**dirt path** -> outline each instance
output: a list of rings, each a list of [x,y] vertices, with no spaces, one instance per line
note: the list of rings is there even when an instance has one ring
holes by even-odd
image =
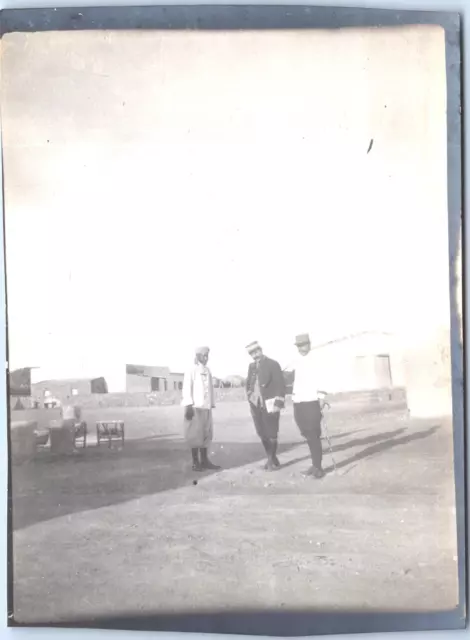
[[[264,472],[257,442],[247,459],[231,450],[229,429],[214,446],[214,457],[221,462],[239,457],[220,473],[196,479],[189,471],[185,449],[171,439],[159,444],[162,458],[151,463],[137,451],[127,459],[109,457],[67,464],[59,474],[47,473],[47,465],[36,465],[21,477],[17,473],[18,521],[24,521],[15,533],[15,619],[20,622],[45,622],[113,614],[187,611],[204,609],[329,608],[427,610],[454,606],[457,600],[455,533],[451,460],[452,444],[448,426],[368,418],[350,432],[342,426],[330,425],[339,470],[319,482],[305,479],[300,473],[308,463],[306,445],[291,443],[281,452],[282,470],[271,475]],[[136,492],[132,485],[138,473],[154,478]],[[166,486],[162,479],[176,472],[185,480]],[[61,512],[60,501],[74,502],[78,504]],[[33,475],[39,504],[34,507]],[[247,423],[240,440],[252,429]],[[240,451],[251,443],[240,442]],[[30,510],[29,523],[23,512]],[[47,506],[59,499],[59,506]]]

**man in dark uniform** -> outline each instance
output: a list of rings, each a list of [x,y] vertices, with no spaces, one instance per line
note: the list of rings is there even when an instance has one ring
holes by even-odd
[[[253,359],[249,366],[246,384],[246,391],[251,413],[257,433],[261,440],[267,455],[265,469],[270,471],[278,469],[280,465],[277,455],[279,425],[281,408],[284,408],[286,391],[284,377],[279,363],[265,356],[258,342],[252,342],[247,347],[248,352]]]

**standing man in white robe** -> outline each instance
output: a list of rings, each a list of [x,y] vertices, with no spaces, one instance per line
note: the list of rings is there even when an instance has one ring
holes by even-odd
[[[212,411],[215,406],[215,396],[212,375],[207,365],[210,349],[206,347],[200,347],[196,349],[194,365],[184,374],[182,405],[184,409],[185,437],[192,454],[193,470],[200,472],[206,470],[219,470],[220,468],[209,460],[208,449],[213,439],[213,420]]]

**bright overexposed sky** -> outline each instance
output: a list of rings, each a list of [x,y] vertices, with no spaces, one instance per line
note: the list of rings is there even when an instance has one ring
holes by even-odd
[[[198,343],[209,344],[214,374],[244,373],[248,362],[244,346],[257,338],[269,354],[282,360],[290,357],[294,335],[308,330],[315,342],[367,329],[402,331],[427,319],[448,321],[447,201],[444,31],[434,27],[283,33],[96,32],[13,34],[3,37],[2,108],[6,203],[7,275],[11,366],[41,366],[53,377],[99,375],[126,362],[184,368]]]

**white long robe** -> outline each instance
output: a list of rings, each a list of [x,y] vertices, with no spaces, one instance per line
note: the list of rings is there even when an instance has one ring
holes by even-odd
[[[189,421],[184,419],[184,432],[187,443],[190,448],[208,448],[213,438],[213,429],[212,410],[215,406],[215,398],[212,375],[209,369],[201,363],[196,363],[184,374],[182,406],[192,406],[194,410],[194,417]]]

